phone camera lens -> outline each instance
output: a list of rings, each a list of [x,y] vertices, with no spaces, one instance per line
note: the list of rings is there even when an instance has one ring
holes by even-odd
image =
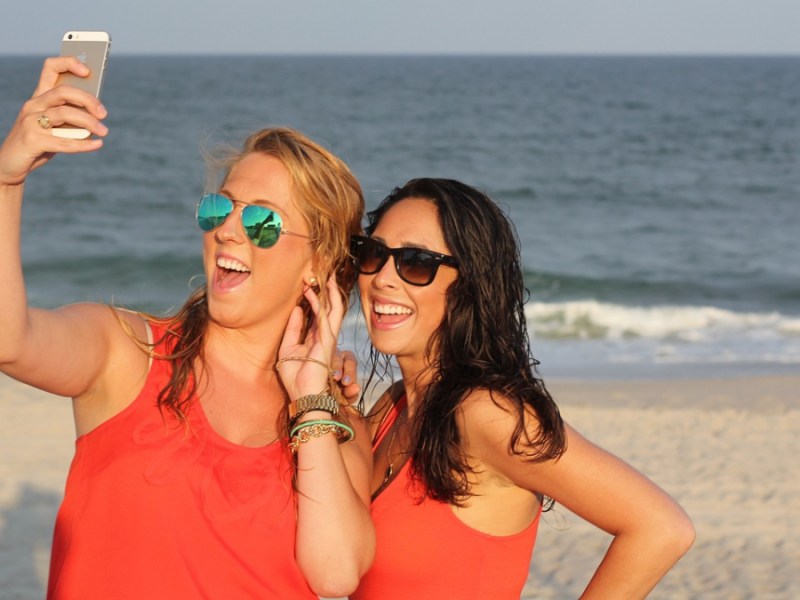
[[[73,37],[72,33],[71,35],[70,33],[68,36],[68,40],[69,39],[71,40]]]

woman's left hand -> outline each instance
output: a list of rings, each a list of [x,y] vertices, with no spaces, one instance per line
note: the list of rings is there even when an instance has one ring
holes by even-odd
[[[291,401],[306,395],[318,394],[328,390],[329,378],[332,373],[331,364],[335,351],[338,333],[343,319],[344,307],[335,279],[332,275],[326,283],[328,302],[324,306],[311,286],[305,290],[304,295],[310,306],[315,318],[306,335],[305,340],[301,340],[303,324],[303,309],[298,306],[294,308],[287,325],[278,353],[278,373]]]

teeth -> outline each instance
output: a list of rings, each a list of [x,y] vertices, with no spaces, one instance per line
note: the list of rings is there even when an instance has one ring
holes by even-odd
[[[403,306],[390,304],[383,304],[373,303],[373,308],[376,313],[381,314],[393,315],[402,314],[412,314],[412,310],[409,308]]]
[[[218,257],[217,262],[217,266],[228,270],[232,270],[240,272],[245,272],[249,273],[250,271],[244,264],[240,262],[230,258]]]

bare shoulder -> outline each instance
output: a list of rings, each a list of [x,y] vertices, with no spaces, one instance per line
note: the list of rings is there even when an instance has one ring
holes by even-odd
[[[514,432],[519,428],[521,423],[524,429],[532,438],[536,437],[539,427],[539,423],[533,410],[529,406],[521,409],[517,403],[501,393],[484,389],[478,389],[471,392],[465,397],[460,406],[460,416],[463,433],[469,437],[470,441],[493,448],[501,444],[507,446]]]
[[[122,410],[132,402],[143,387],[149,371],[151,360],[148,350],[150,335],[148,322],[138,313],[104,306],[98,307],[93,308],[76,307],[72,309],[79,315],[85,310],[89,311],[100,328],[104,339],[102,343],[106,354],[91,382],[82,393],[76,395],[74,404],[76,424],[79,434],[87,432]]]
[[[55,310],[29,309],[29,325],[15,360],[3,365],[3,370],[18,380],[57,395],[72,397],[77,397],[91,389],[99,380],[117,355],[117,351],[128,349],[130,342],[121,326],[120,312],[106,305],[86,303],[65,306]],[[134,316],[122,318],[135,331],[144,332],[144,323],[138,324]]]
[[[482,389],[471,392],[461,403],[459,416],[463,447],[474,464],[490,472],[496,477],[528,490],[539,491],[535,475],[536,469],[531,468],[538,450],[530,441],[540,439],[541,428],[539,420],[531,406],[522,406],[501,393]]]
[[[100,304],[83,303],[70,305],[58,309],[64,318],[77,324],[73,331],[78,334],[73,343],[78,350],[97,352],[103,360],[97,360],[99,367],[98,376],[102,376],[102,372],[110,369],[116,372],[118,363],[135,365],[137,357],[149,363],[146,348],[150,337],[148,324],[144,317],[136,312]]]

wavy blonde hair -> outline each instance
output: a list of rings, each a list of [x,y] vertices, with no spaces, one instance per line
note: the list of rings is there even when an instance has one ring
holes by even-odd
[[[326,290],[324,283],[331,274],[335,274],[343,300],[347,300],[357,277],[349,251],[350,236],[362,232],[361,222],[364,211],[364,200],[360,184],[344,162],[329,151],[299,132],[288,128],[266,128],[247,136],[241,149],[220,148],[206,156],[209,174],[207,185],[216,190],[238,162],[254,152],[277,158],[289,171],[292,183],[291,192],[293,200],[309,225],[314,253],[314,268],[324,297]],[[171,361],[173,366],[169,383],[159,392],[158,405],[173,412],[179,419],[183,420],[196,387],[193,375],[196,359],[203,361],[203,342],[209,317],[205,284],[193,292],[179,311],[171,317],[153,319],[166,325],[165,335],[153,344],[165,343],[170,353],[160,357]],[[307,325],[313,317],[304,299],[300,303],[304,307]]]

